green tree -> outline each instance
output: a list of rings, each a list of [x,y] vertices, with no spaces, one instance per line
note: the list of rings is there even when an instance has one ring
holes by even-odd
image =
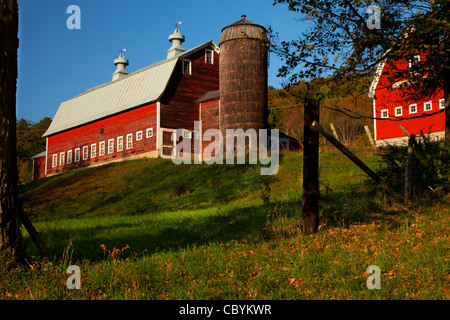
[[[368,10],[372,0],[274,0],[274,4],[286,4],[290,10],[298,13],[301,21],[310,27],[296,39],[273,44],[271,49],[285,60],[285,64],[279,71],[279,76],[288,77],[291,83],[295,83],[300,79],[313,79],[324,74],[332,74],[337,77],[359,77],[372,75],[378,64],[387,60],[393,62],[414,61],[414,56],[420,53],[426,54],[426,59],[414,64],[411,68],[396,68],[389,76],[392,83],[399,79],[409,79],[409,85],[403,90],[405,99],[429,96],[436,92],[437,87],[443,89],[445,101],[445,108],[442,112],[446,113],[445,136],[445,143],[450,146],[450,68],[449,30],[450,0],[378,0],[375,4],[380,10],[380,15],[374,17],[380,20],[380,28],[374,26],[369,18],[374,12]]]

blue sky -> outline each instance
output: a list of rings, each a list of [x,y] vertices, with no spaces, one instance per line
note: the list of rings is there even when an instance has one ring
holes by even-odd
[[[121,47],[126,49],[125,56],[130,62],[127,71],[132,72],[166,58],[166,52],[170,47],[168,37],[174,30],[177,21],[181,21],[180,31],[187,38],[183,48],[189,49],[210,40],[219,43],[222,28],[239,20],[242,14],[247,15],[247,19],[266,27],[271,26],[279,35],[281,40],[288,40],[298,36],[303,26],[296,19],[296,15],[288,11],[285,5],[272,6],[273,0],[237,0],[217,1],[195,0],[190,1],[174,0],[169,1],[143,0],[120,1],[114,0],[19,0],[19,71],[17,97],[17,119],[23,118],[36,122],[45,117],[53,118],[61,103],[90,88],[111,81],[112,75],[116,68],[112,62],[118,57]],[[69,5],[77,5],[81,10],[81,30],[69,30],[66,24],[67,20],[71,15],[66,12]],[[280,87],[282,79],[276,77],[277,70],[281,65],[280,59],[271,53],[271,64],[269,70],[269,85]]]

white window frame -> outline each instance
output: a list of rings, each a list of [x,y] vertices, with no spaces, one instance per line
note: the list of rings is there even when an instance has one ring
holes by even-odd
[[[67,151],[67,164],[71,164],[73,159],[72,158],[73,153],[72,150],[68,150],[70,151]]]
[[[444,109],[445,107],[445,99],[443,98],[442,97],[439,101],[439,107],[440,109]]]
[[[75,162],[79,162],[80,160],[80,148],[76,148],[75,151]]]
[[[53,168],[57,167],[58,163],[58,156],[57,154],[53,154],[52,163],[52,168]]]
[[[133,134],[127,134],[126,139],[126,147],[127,151],[128,149],[132,149],[133,147]]]
[[[61,152],[60,154],[60,158],[59,165],[61,166],[65,165],[65,152]]]
[[[146,138],[150,138],[153,137],[153,127],[149,128],[147,128],[146,131]]]
[[[119,136],[121,137],[117,137],[117,150],[118,152],[123,151],[123,136]]]
[[[114,153],[114,139],[109,139],[108,142],[108,154],[110,154]]]
[[[186,75],[192,75],[192,61],[187,59],[183,59],[182,62],[182,73]],[[186,63],[188,65],[188,69],[187,71],[189,72],[186,72]]]
[[[207,64],[214,65],[214,51],[210,49],[205,49],[205,63]],[[210,60],[212,61],[208,62],[208,55],[210,55]]]
[[[183,139],[191,139],[191,132],[187,130],[183,130]]]
[[[424,111],[432,111],[432,101],[428,101],[424,103]],[[427,106],[429,103],[430,108],[428,109],[427,110]]]
[[[105,141],[101,141],[99,144],[99,156],[104,156],[105,154]]]
[[[388,109],[385,109],[381,110],[381,118],[389,118],[389,111]],[[384,114],[385,112],[385,116]]]
[[[136,141],[139,141],[143,139],[143,132],[142,130],[137,132],[136,133]]]
[[[97,156],[97,152],[96,143],[92,144],[91,145],[91,159],[96,157]]]
[[[88,159],[89,157],[88,150],[88,146],[86,145],[87,146],[83,146],[83,158],[82,156],[83,161]]]
[[[401,107],[396,107],[395,110],[395,116],[402,116],[402,109],[404,109],[400,106]]]
[[[410,68],[415,64],[421,61],[421,59],[420,55],[416,55],[414,56],[412,62],[410,59],[409,64],[409,68]]]
[[[409,112],[410,114],[414,114],[417,113],[417,104],[412,104],[410,105],[409,106]],[[412,107],[414,106],[415,107],[415,111],[412,111]]]

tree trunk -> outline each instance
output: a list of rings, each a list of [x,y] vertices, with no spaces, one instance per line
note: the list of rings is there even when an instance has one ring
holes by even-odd
[[[304,111],[304,138],[303,161],[303,203],[302,207],[303,211],[303,219],[302,230],[304,234],[309,234],[317,232],[319,224],[319,217],[318,212],[319,208],[318,204],[319,198],[319,133],[312,130],[312,123],[315,121],[319,122],[319,102],[316,100],[306,99]]]
[[[16,84],[18,72],[17,67],[17,54],[19,42],[18,37],[18,6],[16,0],[0,0],[0,111],[0,251],[6,251],[18,261],[22,260],[23,256],[23,250],[19,225],[18,210],[18,188],[17,184],[18,178],[16,147]]]

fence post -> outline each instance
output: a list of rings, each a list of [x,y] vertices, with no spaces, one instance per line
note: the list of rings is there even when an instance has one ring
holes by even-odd
[[[404,196],[404,201],[405,203],[409,202],[411,194],[411,167],[413,152],[413,148],[415,141],[415,135],[411,134],[409,137],[407,156],[405,167],[405,175]]]
[[[303,214],[303,220],[302,229],[303,233],[308,234],[314,233],[318,230],[319,220],[318,212],[319,190],[319,133],[312,129],[312,125],[314,121],[319,121],[319,101],[312,99],[305,99],[304,116],[304,136],[303,159],[303,200],[302,204]]]
[[[369,128],[366,124],[364,127],[367,135],[371,144],[373,150],[376,151],[377,151],[377,149],[374,141]]]

